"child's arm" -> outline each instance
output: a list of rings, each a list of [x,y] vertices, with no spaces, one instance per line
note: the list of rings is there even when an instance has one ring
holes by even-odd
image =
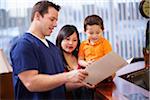
[[[80,66],[85,68],[85,67],[94,62],[94,60],[85,61],[87,60],[85,60],[85,56],[84,51],[85,53],[84,46],[85,46],[84,42],[82,43],[81,44],[79,49],[78,58],[78,63]]]
[[[79,57],[78,58],[78,63],[81,67],[85,67],[89,64],[83,59],[85,58]]]
[[[78,57],[78,63],[80,66],[84,68],[88,65],[85,59],[84,48],[83,50],[84,46],[84,43],[82,42],[79,48]]]
[[[78,64],[83,67],[85,67],[93,63],[95,61],[93,60],[86,61],[81,57],[79,57],[78,60]]]

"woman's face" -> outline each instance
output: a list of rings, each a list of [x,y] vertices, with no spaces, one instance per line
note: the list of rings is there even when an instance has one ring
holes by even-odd
[[[62,39],[61,46],[64,52],[68,53],[72,53],[75,49],[77,47],[78,41],[77,34],[75,31],[73,34],[68,37],[66,37],[63,41]]]

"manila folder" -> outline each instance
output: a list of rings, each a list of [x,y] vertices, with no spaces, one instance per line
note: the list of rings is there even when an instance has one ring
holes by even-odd
[[[118,70],[129,63],[125,62],[127,61],[125,60],[116,53],[112,51],[110,52],[101,58],[97,61],[96,61],[92,64],[86,67],[85,69],[88,73],[88,75],[84,81],[87,83],[96,85],[97,84],[103,80],[110,76]]]

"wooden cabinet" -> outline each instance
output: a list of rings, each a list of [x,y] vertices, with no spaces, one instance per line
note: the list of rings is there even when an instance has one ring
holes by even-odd
[[[13,86],[12,77],[12,73],[10,72],[11,73],[6,73],[0,74],[0,100],[14,100],[14,95]]]

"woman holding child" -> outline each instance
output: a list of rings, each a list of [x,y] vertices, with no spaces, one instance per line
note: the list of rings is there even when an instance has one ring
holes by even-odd
[[[76,69],[80,69],[80,66],[78,64],[78,51],[80,44],[79,33],[76,27],[72,25],[67,25],[63,26],[59,32],[59,33],[56,40],[56,45],[61,49],[63,58],[64,59],[65,69],[66,72]],[[80,83],[82,84],[76,84],[76,87],[80,87],[76,89],[75,89],[72,91],[67,91],[67,95],[68,99],[70,99],[87,100],[85,99],[92,100],[93,98],[93,91],[88,91],[90,90],[86,87],[92,88],[95,86],[89,86],[85,83]],[[67,85],[69,85],[68,83]]]

